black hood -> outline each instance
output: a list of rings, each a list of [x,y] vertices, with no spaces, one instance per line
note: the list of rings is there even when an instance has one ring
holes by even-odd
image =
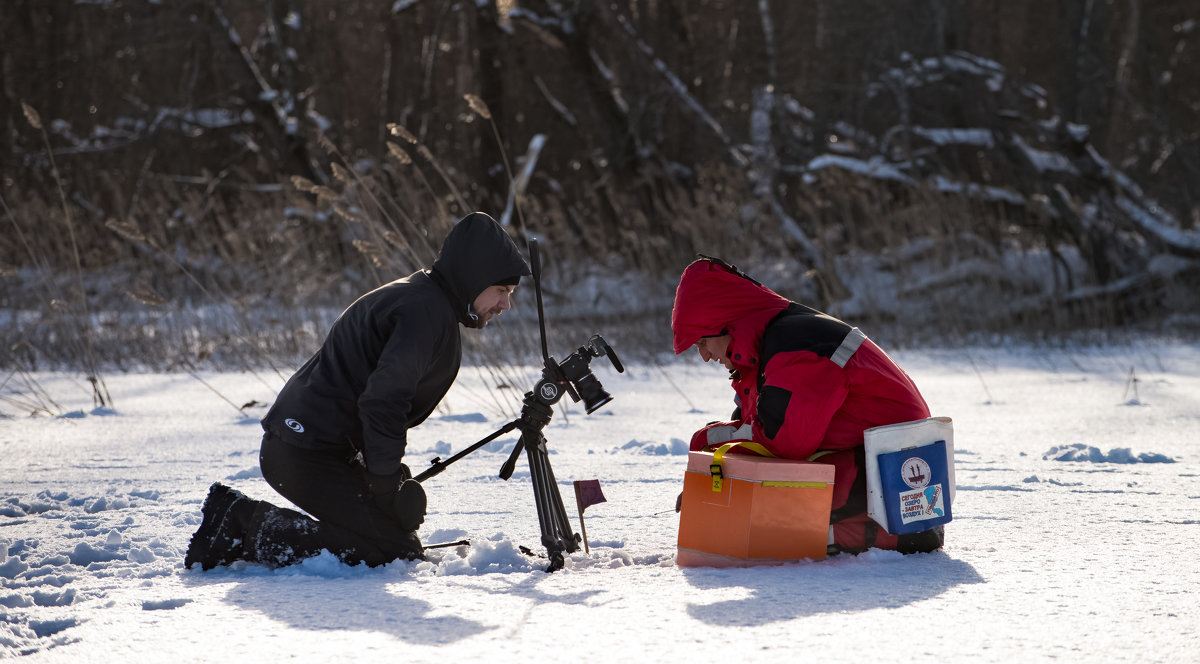
[[[483,290],[500,282],[531,275],[529,267],[522,257],[515,243],[498,223],[487,214],[475,212],[460,220],[446,237],[438,258],[432,266],[432,274],[454,301],[461,322],[470,327],[475,326],[468,307]]]

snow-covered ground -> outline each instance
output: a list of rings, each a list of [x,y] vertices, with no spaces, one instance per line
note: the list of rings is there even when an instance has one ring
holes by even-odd
[[[585,512],[591,551],[569,555],[565,569],[550,575],[517,547],[542,551],[528,472],[523,460],[508,483],[495,477],[516,436],[503,437],[426,483],[432,509],[421,532],[426,544],[467,538],[472,546],[434,551],[429,561],[372,568],[341,566],[328,555],[278,571],[241,564],[208,572],[183,569],[182,557],[210,482],[221,480],[256,497],[280,501],[262,480],[257,464],[261,404],[239,412],[234,405],[270,402],[282,381],[275,374],[108,375],[114,408],[93,410],[89,387],[75,375],[38,374],[35,382],[69,414],[35,417],[1,401],[0,405],[0,657],[27,655],[26,661],[112,662],[215,661],[579,661],[1018,661],[1195,662],[1200,656],[1200,482],[1200,347],[1151,340],[1142,345],[1113,347],[953,349],[895,353],[926,395],[934,413],[955,419],[958,493],[944,551],[907,557],[882,551],[764,569],[681,569],[673,565],[678,518],[671,508],[680,489],[690,431],[732,410],[722,370],[695,357],[634,366],[620,376],[601,358],[591,366],[616,400],[589,416],[573,403],[545,430],[562,493],[578,529],[570,480],[600,478],[607,501]],[[516,415],[511,404],[536,381],[536,369],[514,372],[512,398],[482,388],[487,372],[466,367],[442,409],[411,436],[408,459],[415,471],[490,434]]]

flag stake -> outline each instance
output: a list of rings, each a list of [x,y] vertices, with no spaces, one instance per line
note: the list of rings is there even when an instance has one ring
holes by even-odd
[[[586,531],[586,527],[583,516],[583,512],[582,507],[579,511],[579,516],[581,529],[583,538],[583,542],[585,547],[585,554],[590,554],[590,549],[588,543],[588,539]]]

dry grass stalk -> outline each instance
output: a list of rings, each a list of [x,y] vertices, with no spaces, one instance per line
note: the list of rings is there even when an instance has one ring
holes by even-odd
[[[39,131],[43,130],[40,116],[36,110],[25,102],[22,100],[21,104],[25,118],[32,128]]]
[[[418,139],[402,125],[395,123],[388,123],[387,127],[391,135],[396,136],[412,144],[418,144]]]
[[[332,154],[338,153],[338,149],[325,133],[320,133],[317,137],[317,143],[322,149]]]
[[[312,192],[316,194],[319,200],[319,201],[327,203],[338,203],[342,198],[340,193],[328,187],[321,185],[315,185]]]
[[[319,188],[318,185],[307,178],[297,175],[293,175],[290,179],[292,186],[297,190],[302,192],[316,194]]]
[[[123,237],[134,242],[143,242],[147,239],[136,223],[128,220],[124,221],[116,219],[110,219],[104,223],[106,227],[116,232]]]
[[[363,240],[356,239],[352,241],[353,246],[364,256],[369,259],[374,266],[380,268],[384,267],[384,263],[382,259],[382,251],[378,246],[370,242]]]
[[[387,144],[387,148],[390,155],[394,158],[402,165],[408,165],[413,163],[411,157],[404,151],[402,147],[395,143],[389,141]]]
[[[347,185],[355,180],[350,174],[345,167],[338,163],[334,162],[330,164],[334,179]]]
[[[357,223],[368,224],[367,220],[359,214],[356,208],[353,208],[340,200],[333,203],[333,210],[338,216],[348,221]]]
[[[147,283],[140,283],[133,288],[126,291],[127,296],[133,300],[151,306],[160,307],[169,304],[169,301],[161,295],[151,286]]]
[[[410,245],[404,239],[401,235],[391,230],[383,232],[383,239],[390,245],[398,249],[403,250],[408,249]]]
[[[473,111],[482,118],[486,120],[492,120],[492,116],[490,110],[482,99],[476,95],[470,94],[466,94],[464,97],[472,111]]]

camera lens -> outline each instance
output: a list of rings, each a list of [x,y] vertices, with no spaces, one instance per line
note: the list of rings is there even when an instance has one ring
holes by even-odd
[[[596,377],[589,371],[581,378],[576,383],[576,388],[585,406],[586,412],[590,414],[612,400],[613,397],[606,391]]]

